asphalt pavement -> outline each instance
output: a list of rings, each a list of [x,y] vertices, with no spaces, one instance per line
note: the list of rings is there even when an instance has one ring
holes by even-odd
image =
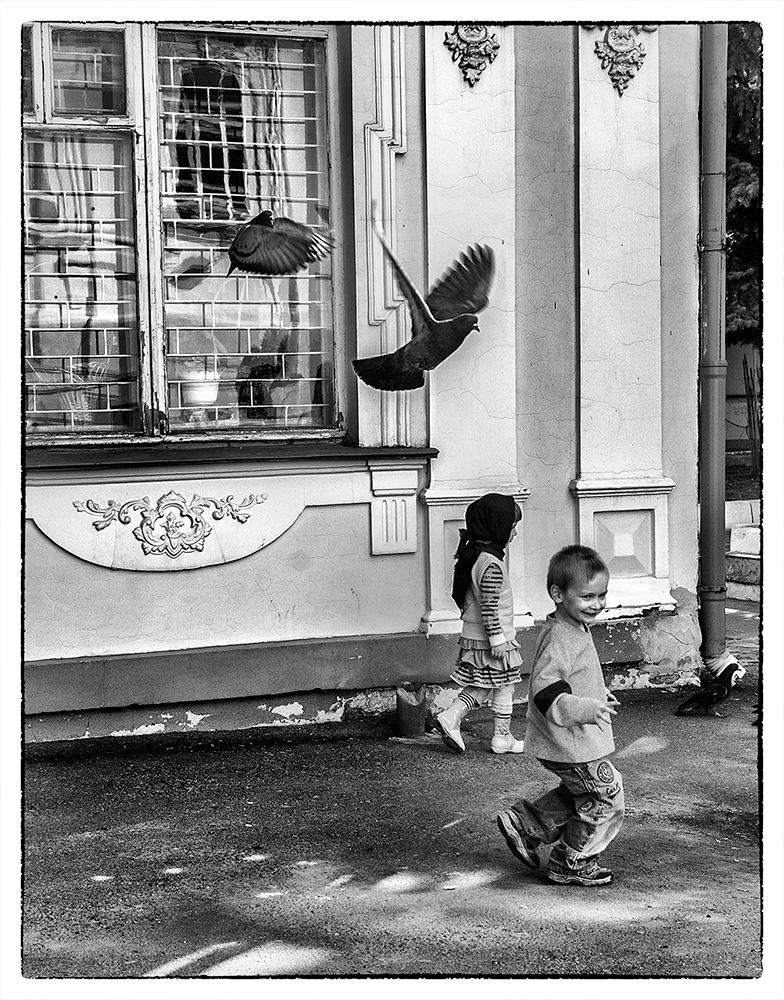
[[[678,718],[673,712],[687,692],[620,691],[615,760],[624,778],[628,813],[622,830],[602,860],[617,873],[611,885],[595,888],[557,886],[519,866],[495,828],[495,814],[522,794],[535,795],[552,783],[549,774],[525,755],[495,756],[488,750],[493,721],[485,708],[465,723],[467,753],[455,756],[432,734],[408,741],[396,737],[393,719],[215,734],[180,734],[30,746],[24,773],[23,975],[29,980],[91,977],[125,979],[276,977],[296,979],[348,977],[653,977],[738,979],[740,997],[761,974],[760,800],[758,703],[759,609],[754,603],[728,602],[728,645],[748,671],[718,715]],[[524,735],[524,708],[516,706],[512,729]],[[138,996],[155,996],[150,982]]]

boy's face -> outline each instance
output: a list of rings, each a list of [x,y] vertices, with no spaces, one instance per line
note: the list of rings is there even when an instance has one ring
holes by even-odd
[[[598,614],[605,608],[609,577],[607,572],[602,571],[583,584],[578,582],[570,584],[566,590],[561,590],[554,585],[551,589],[551,596],[556,604],[556,616],[573,623],[589,625],[593,622]]]

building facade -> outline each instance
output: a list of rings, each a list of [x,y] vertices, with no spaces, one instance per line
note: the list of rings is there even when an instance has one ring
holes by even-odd
[[[331,721],[391,709],[400,681],[422,681],[438,706],[453,665],[460,616],[449,595],[453,552],[467,503],[488,491],[513,494],[523,509],[522,527],[508,554],[520,638],[528,663],[541,618],[552,609],[543,584],[550,555],[576,540],[598,548],[612,571],[607,613],[595,635],[613,687],[686,684],[700,668],[697,616],[697,434],[700,31],[698,25],[208,24],[32,24],[24,28],[26,455],[25,708],[29,740]],[[410,338],[410,316],[372,227],[375,218],[423,294],[470,243],[487,244],[495,253],[495,277],[479,328],[413,392],[385,393],[356,381],[350,360],[392,351]],[[271,277],[229,271],[227,249],[240,226],[264,209],[333,233],[334,252],[295,274]]]

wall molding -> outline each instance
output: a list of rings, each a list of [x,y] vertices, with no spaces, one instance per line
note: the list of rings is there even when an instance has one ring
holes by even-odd
[[[365,338],[360,357],[393,352],[410,340],[410,322],[404,299],[398,291],[391,267],[373,230],[376,211],[391,247],[396,250],[396,230],[397,204],[395,159],[407,151],[405,87],[406,83],[402,25],[375,25],[373,29],[375,114],[374,120],[365,124],[363,129],[365,172],[363,223],[367,274],[367,314],[370,327],[378,332],[372,342]],[[406,392],[379,392],[359,383],[359,392],[377,408],[381,446],[409,445],[412,441],[410,395]]]
[[[674,481],[665,477],[644,478],[584,479],[580,478],[573,480],[570,484],[570,489],[576,497],[629,495],[646,495],[669,494],[676,485]]]
[[[676,484],[671,479],[658,478],[609,481],[601,480],[575,480],[569,486],[577,499],[580,542],[597,550],[610,569],[610,583],[607,602],[608,609],[670,604],[672,600],[669,575],[669,535],[668,496]]]

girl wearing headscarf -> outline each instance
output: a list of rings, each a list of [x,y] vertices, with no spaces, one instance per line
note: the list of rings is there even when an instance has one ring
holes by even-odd
[[[479,707],[490,698],[494,719],[494,732],[490,748],[497,754],[522,753],[524,744],[510,733],[514,687],[522,680],[519,669],[523,662],[515,636],[513,594],[504,558],[506,548],[515,536],[522,510],[511,496],[489,493],[470,504],[466,512],[466,527],[460,531],[460,541],[455,556],[452,596],[461,611],[463,625],[456,668],[450,678],[462,689],[452,705],[437,716],[436,721],[444,742],[454,752],[461,753],[466,749],[460,730],[461,721],[469,710]]]

